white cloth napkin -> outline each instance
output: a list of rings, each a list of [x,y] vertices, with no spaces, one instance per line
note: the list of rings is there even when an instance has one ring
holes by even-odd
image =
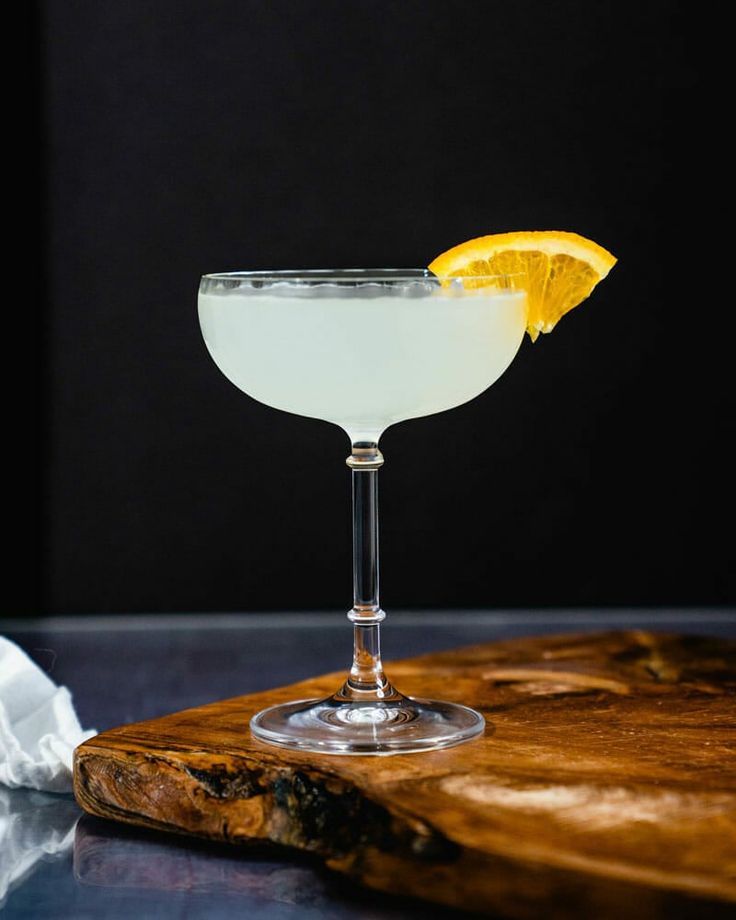
[[[72,788],[72,755],[76,746],[96,734],[94,730],[82,731],[67,687],[58,686],[15,644],[0,635],[0,783],[12,788],[24,787],[53,792],[69,792]]]

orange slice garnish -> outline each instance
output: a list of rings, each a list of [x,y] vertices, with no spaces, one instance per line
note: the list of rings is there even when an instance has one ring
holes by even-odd
[[[549,333],[562,316],[585,300],[599,282],[605,278],[617,260],[611,253],[596,243],[577,234],[563,231],[521,231],[484,236],[470,240],[442,253],[429,265],[429,269],[440,277],[508,275],[527,290],[528,300],[527,332],[534,341],[540,333]]]

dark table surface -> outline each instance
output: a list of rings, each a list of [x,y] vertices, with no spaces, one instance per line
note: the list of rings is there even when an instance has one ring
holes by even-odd
[[[6,918],[131,918],[216,918],[382,920],[427,918],[427,905],[378,895],[327,872],[309,859],[276,852],[216,845],[129,828],[83,815],[72,797],[0,788],[0,910]],[[272,687],[347,666],[350,650],[350,627],[340,615],[295,613],[61,618],[30,622],[0,620],[0,632],[20,645],[56,682],[70,687],[82,725],[102,730],[216,700]],[[641,628],[736,638],[736,609],[636,610],[603,609],[568,611],[455,611],[391,614],[384,627],[384,656],[387,660],[468,644],[520,636],[618,628]],[[458,912],[432,908],[431,917],[458,917]]]

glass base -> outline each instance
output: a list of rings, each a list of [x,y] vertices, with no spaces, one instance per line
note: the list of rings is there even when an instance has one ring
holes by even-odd
[[[440,749],[463,743],[483,733],[485,726],[484,716],[474,710],[458,704],[405,697],[396,694],[397,698],[386,701],[345,701],[334,697],[296,701],[267,708],[256,714],[250,721],[251,731],[258,740],[279,746],[306,751],[348,755],[387,755]]]

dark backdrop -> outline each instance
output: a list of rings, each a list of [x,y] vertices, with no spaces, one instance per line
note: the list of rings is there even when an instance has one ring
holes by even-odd
[[[735,600],[732,544],[722,531],[733,515],[727,442],[733,411],[731,370],[714,352],[726,330],[707,270],[701,201],[716,184],[707,143],[691,144],[709,88],[691,29],[671,2],[421,2],[417,0],[209,0],[48,0],[40,6],[38,60],[46,260],[38,319],[45,351],[42,371],[43,542],[36,598],[23,591],[17,609],[49,612],[347,608],[350,595],[348,443],[339,428],[271,410],[242,395],[215,369],[201,342],[195,308],[198,275],[207,271],[249,268],[423,265],[448,246],[479,234],[515,229],[573,229],[609,247],[621,261],[592,299],[534,345],[527,341],[507,374],[484,396],[452,412],[402,424],[386,433],[381,477],[383,597],[386,607],[728,603]]]

